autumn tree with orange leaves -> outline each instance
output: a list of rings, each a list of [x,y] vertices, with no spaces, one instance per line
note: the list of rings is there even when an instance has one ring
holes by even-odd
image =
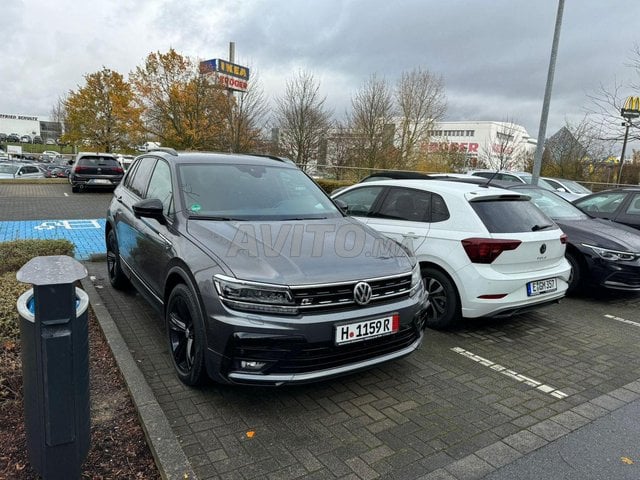
[[[164,146],[188,150],[223,150],[225,146],[229,127],[228,122],[230,105],[225,91],[199,72],[198,65],[193,61],[171,49],[166,53],[157,52],[149,54],[143,66],[137,68],[129,77],[138,100],[138,104],[143,110],[144,126],[148,139],[158,141]]]
[[[85,76],[85,84],[76,91],[70,91],[68,96],[64,102],[65,128],[64,140],[76,145],[85,145],[101,151],[109,152],[129,146],[136,137],[140,134],[142,126],[140,115],[142,110],[135,105],[134,94],[130,86],[119,73],[103,67],[100,71]]]

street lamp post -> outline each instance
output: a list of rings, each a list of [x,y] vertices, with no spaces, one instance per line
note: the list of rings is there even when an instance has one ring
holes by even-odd
[[[622,171],[623,167],[626,150],[629,129],[632,124],[631,120],[640,116],[640,97],[635,97],[629,96],[626,100],[624,105],[621,109],[621,115],[625,120],[622,124],[625,128],[623,144],[619,166],[617,185],[621,184]]]

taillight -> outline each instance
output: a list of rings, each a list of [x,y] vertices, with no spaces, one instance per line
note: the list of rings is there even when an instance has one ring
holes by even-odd
[[[87,171],[89,168],[90,167],[82,166],[79,165],[74,167],[74,171],[75,173],[79,173],[85,171]]]
[[[568,239],[567,235],[563,233],[560,238],[561,245],[562,244],[566,244],[568,240]]]
[[[514,250],[521,244],[521,240],[492,239],[480,238],[470,238],[462,240],[462,244],[464,249],[472,263],[489,264],[493,262],[503,251]]]

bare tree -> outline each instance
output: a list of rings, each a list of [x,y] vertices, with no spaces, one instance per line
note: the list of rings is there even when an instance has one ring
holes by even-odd
[[[600,129],[594,130],[594,124],[590,121],[589,116],[584,116],[580,122],[574,124],[568,123],[546,141],[542,168],[545,175],[578,180],[586,180],[589,175],[597,170],[602,159],[606,158],[611,151],[612,141],[604,141],[599,139]]]
[[[66,115],[65,106],[67,99],[67,95],[64,96],[59,96],[56,102],[52,107],[50,113],[50,120],[55,122],[63,123]]]
[[[387,82],[373,74],[351,100],[352,111],[349,117],[349,122],[352,133],[352,139],[356,153],[356,162],[358,166],[371,169],[376,168],[390,168],[391,162],[389,151],[393,144],[393,136],[390,131],[393,127],[393,102],[391,90]]]
[[[640,89],[640,82],[631,82],[624,84],[614,79],[612,86],[606,86],[602,83],[596,92],[589,94],[590,104],[586,109],[591,125],[591,130],[598,135],[598,140],[622,142],[625,130],[621,125],[622,120],[621,111],[628,96],[637,94]],[[636,75],[640,78],[640,45],[635,44],[631,52],[627,66],[635,71]],[[636,119],[631,122],[629,131],[628,140],[633,141],[640,140],[640,122]]]
[[[300,71],[291,79],[287,81],[284,95],[276,99],[276,122],[279,126],[281,147],[299,165],[306,170],[317,161],[317,155],[329,129],[331,114],[324,106],[326,97],[320,97],[319,84],[311,73]]]
[[[400,124],[396,134],[396,144],[398,148],[398,165],[409,168],[416,164],[420,144],[428,136],[427,132],[433,128],[434,123],[442,118],[446,110],[446,99],[442,77],[421,68],[417,68],[409,72],[404,72],[398,82],[395,93],[398,111],[400,116]]]
[[[229,102],[228,115],[229,130],[228,134],[229,150],[233,152],[246,152],[255,151],[261,140],[264,119],[268,110],[268,106],[264,92],[258,76],[254,71],[249,86],[246,92],[240,92],[228,97]]]

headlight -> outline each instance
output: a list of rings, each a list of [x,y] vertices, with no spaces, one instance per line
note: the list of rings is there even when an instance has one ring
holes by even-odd
[[[411,283],[410,296],[415,295],[423,286],[421,271],[419,263],[416,263],[412,271]]]
[[[222,275],[215,275],[213,279],[216,290],[223,303],[231,308],[239,310],[268,313],[285,314],[298,314],[298,309],[288,287],[240,280]]]
[[[581,244],[585,247],[589,248],[595,252],[599,257],[605,260],[612,261],[633,261],[637,259],[639,255],[636,253],[620,251],[612,250],[594,246],[586,244]]]

